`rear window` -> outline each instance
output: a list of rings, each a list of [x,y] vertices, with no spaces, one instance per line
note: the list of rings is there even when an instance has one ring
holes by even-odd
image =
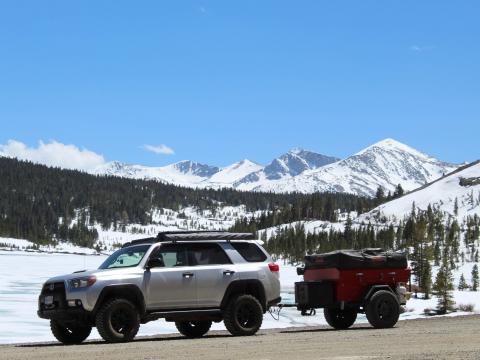
[[[243,242],[232,242],[231,244],[240,254],[247,262],[261,262],[266,261],[267,257],[263,251],[259,247],[259,246],[253,243]]]

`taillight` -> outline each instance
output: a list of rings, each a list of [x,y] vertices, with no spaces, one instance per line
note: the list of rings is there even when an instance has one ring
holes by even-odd
[[[268,266],[271,272],[279,272],[280,269],[278,264],[271,262],[273,263],[269,263]]]

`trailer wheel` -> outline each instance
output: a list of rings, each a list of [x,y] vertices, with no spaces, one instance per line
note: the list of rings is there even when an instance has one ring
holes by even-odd
[[[332,327],[336,329],[346,329],[353,325],[357,317],[357,313],[356,309],[347,308],[342,310],[335,308],[324,308],[324,316],[328,324]]]
[[[391,328],[397,323],[400,312],[400,306],[397,299],[390,291],[384,290],[378,290],[371,298],[367,304],[365,311],[367,319],[372,326],[376,328]]]

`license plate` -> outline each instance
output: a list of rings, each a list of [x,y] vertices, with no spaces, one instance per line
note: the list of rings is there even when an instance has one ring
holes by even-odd
[[[53,296],[45,296],[44,300],[44,304],[47,305],[52,305],[53,303]]]

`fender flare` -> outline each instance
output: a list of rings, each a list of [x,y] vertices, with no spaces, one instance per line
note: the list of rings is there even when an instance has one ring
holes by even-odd
[[[100,293],[96,302],[93,310],[93,314],[96,314],[100,307],[107,299],[112,298],[123,298],[132,301],[137,307],[140,313],[140,315],[144,315],[146,311],[146,306],[144,297],[142,292],[138,286],[134,284],[119,284],[117,285],[109,285],[104,287]]]
[[[222,300],[220,308],[225,309],[231,296],[238,294],[249,294],[255,296],[259,301],[262,306],[263,311],[266,312],[267,310],[266,295],[264,287],[260,280],[256,279],[251,279],[247,280],[236,280],[229,284],[226,290]]]
[[[367,291],[364,297],[364,304],[366,304],[375,293],[380,290],[385,290],[391,292],[395,297],[395,293],[394,292],[389,285],[372,285]]]

